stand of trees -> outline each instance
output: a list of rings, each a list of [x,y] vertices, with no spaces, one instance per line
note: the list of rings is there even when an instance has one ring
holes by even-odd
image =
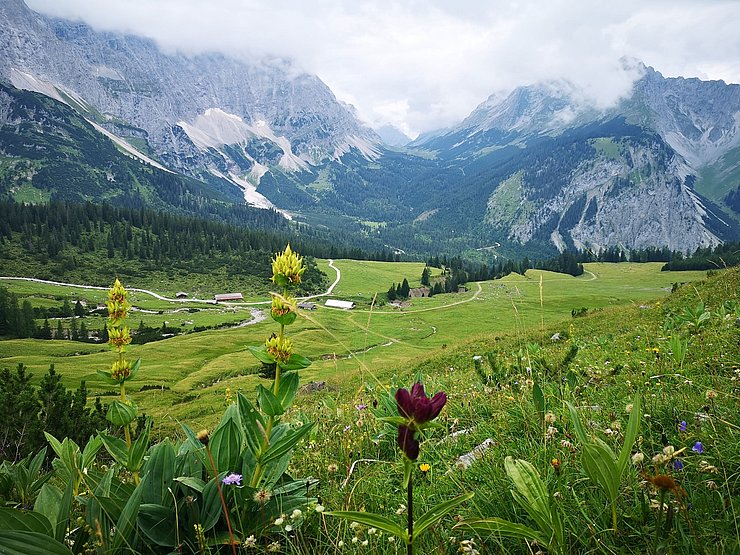
[[[87,391],[84,380],[76,391],[69,391],[63,386],[60,375],[56,373],[52,364],[37,388],[31,384],[32,374],[28,373],[22,363],[13,372],[6,368],[0,372],[0,420],[4,423],[0,432],[0,460],[17,461],[47,445],[43,432],[46,431],[58,438],[70,437],[80,446],[85,445],[90,437],[96,434],[98,430],[104,430],[109,427],[105,416],[106,409],[97,397],[93,407],[87,407]]]

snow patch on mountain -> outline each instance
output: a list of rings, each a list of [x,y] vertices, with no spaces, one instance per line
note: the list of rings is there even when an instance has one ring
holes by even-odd
[[[12,68],[10,74],[10,80],[12,85],[19,89],[40,93],[66,104],[66,102],[53,84],[43,81],[28,73]]]
[[[344,142],[337,146],[334,151],[334,158],[338,159],[345,154],[351,151],[353,148],[358,150],[360,154],[369,160],[375,161],[381,157],[382,153],[379,149],[376,143],[371,142],[364,138],[356,135],[350,135],[345,138]]]
[[[219,108],[209,108],[195,119],[192,124],[181,120],[177,123],[185,132],[195,145],[204,150],[211,148],[218,149],[224,145],[245,144],[256,137],[264,138],[276,144],[283,152],[278,164],[283,168],[290,171],[302,171],[310,169],[308,163],[293,153],[290,142],[287,138],[276,135],[265,120],[259,119],[252,125],[247,124],[240,116],[226,112]]]

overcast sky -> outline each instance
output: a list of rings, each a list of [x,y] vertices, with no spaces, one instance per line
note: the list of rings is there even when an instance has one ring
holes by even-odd
[[[129,32],[153,38],[163,49],[187,52],[218,51],[244,56],[269,55],[292,58],[300,69],[317,74],[339,98],[354,105],[363,119],[376,127],[389,122],[411,136],[459,122],[491,94],[546,79],[567,78],[583,88],[590,100],[605,107],[629,91],[635,72],[625,71],[619,61],[622,56],[637,58],[668,76],[690,76],[740,83],[740,0],[729,0],[465,0],[25,0],[31,9],[52,15],[83,20],[98,30]]]

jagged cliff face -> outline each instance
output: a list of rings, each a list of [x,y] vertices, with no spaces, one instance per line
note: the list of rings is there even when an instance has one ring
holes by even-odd
[[[216,54],[189,56],[161,53],[150,40],[98,32],[81,23],[50,19],[30,11],[21,0],[0,2],[0,78],[20,88],[41,92],[71,106],[138,158],[208,182],[217,190],[233,193],[255,206],[285,208],[324,223],[352,221],[351,232],[367,233],[405,250],[478,248],[508,240],[511,250],[665,246],[686,252],[739,236],[740,216],[731,212],[725,196],[739,186],[735,179],[740,161],[740,86],[694,79],[666,78],[651,68],[639,65],[632,92],[616,106],[605,110],[589,104],[583,91],[563,80],[521,87],[507,95],[492,95],[456,127],[420,138],[396,152],[381,148],[377,134],[357,121],[352,108],[341,104],[317,77],[300,72],[287,60],[240,60]]]
[[[281,151],[278,163],[289,169],[305,167],[356,148],[372,156],[377,138],[371,130],[358,122],[351,109],[337,101],[332,92],[315,76],[299,72],[289,62],[282,60],[262,60],[250,63],[216,54],[193,56],[163,54],[151,41],[136,37],[96,32],[83,23],[46,18],[29,10],[20,0],[7,0],[0,5],[0,76],[17,87],[38,91],[68,102],[72,99],[111,132],[128,137],[145,137],[156,154],[172,168],[197,176],[209,171],[226,175],[260,175],[260,168],[253,172],[255,164],[269,166],[271,159],[262,157],[263,151]],[[223,133],[217,127],[229,119],[240,122],[243,133]],[[270,144],[270,148],[249,148],[256,138],[259,145]],[[222,147],[237,144],[235,155]],[[223,117],[214,122],[213,113]]]

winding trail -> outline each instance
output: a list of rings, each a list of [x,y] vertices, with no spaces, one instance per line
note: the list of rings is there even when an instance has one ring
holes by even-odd
[[[257,301],[237,303],[229,302],[221,302],[211,299],[186,298],[186,299],[171,298],[161,295],[149,290],[139,288],[127,287],[128,291],[141,293],[149,295],[159,300],[170,302],[185,303],[202,303],[212,305],[221,305],[228,306],[235,305],[242,306],[244,305],[251,306],[271,304],[271,301]],[[35,278],[22,277],[0,276],[0,280],[10,280],[27,281],[52,285],[106,291],[111,287],[94,286],[46,280]],[[334,260],[328,259],[328,265],[336,271],[336,278],[324,293],[314,295],[300,298],[301,300],[305,300],[330,295],[341,279],[341,272],[334,264]]]

